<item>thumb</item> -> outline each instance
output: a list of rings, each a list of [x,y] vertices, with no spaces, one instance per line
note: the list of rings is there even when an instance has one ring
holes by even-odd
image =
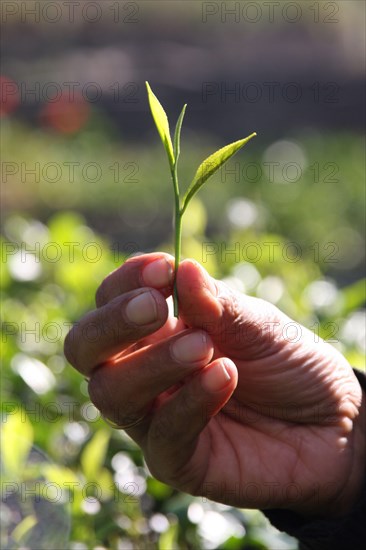
[[[284,316],[275,306],[260,299],[247,296],[231,289],[224,283],[211,277],[203,267],[196,261],[189,259],[182,262],[179,267],[177,274],[177,284],[179,304],[179,313],[186,326],[203,330],[210,334],[217,348],[225,355],[243,358],[243,352],[246,359],[257,359],[274,352],[276,327],[282,325]]]

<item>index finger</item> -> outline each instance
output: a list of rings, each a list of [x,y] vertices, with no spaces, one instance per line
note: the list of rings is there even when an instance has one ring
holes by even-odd
[[[157,252],[158,253],[145,254],[128,259],[125,263],[107,276],[96,291],[96,306],[98,308],[106,304],[116,297],[126,292],[143,287],[151,287],[157,289],[166,297],[172,293],[172,288],[174,276],[174,258],[168,254]]]

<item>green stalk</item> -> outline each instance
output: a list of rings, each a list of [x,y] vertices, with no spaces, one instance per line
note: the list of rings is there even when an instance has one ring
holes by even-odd
[[[181,251],[182,218],[182,215],[180,207],[180,199],[178,178],[177,171],[177,162],[175,162],[174,169],[172,172],[172,177],[174,190],[175,200],[175,218],[174,222],[175,226],[175,272],[174,277],[173,296],[174,312],[174,316],[178,318],[178,304],[177,279],[177,274],[180,261]]]

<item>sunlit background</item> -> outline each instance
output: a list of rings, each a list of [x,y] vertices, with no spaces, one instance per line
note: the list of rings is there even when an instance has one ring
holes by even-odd
[[[296,549],[295,540],[277,532],[258,511],[237,509],[184,495],[151,478],[137,446],[123,433],[109,428],[89,400],[86,381],[63,359],[63,339],[71,324],[92,307],[95,291],[105,275],[135,253],[161,250],[172,252],[173,195],[167,161],[148,109],[144,83],[147,79],[165,107],[173,127],[183,104],[189,103],[183,128],[180,182],[187,186],[198,164],[215,149],[257,131],[258,135],[209,183],[187,211],[182,255],[199,260],[212,274],[239,290],[270,301],[340,349],[354,366],[364,369],[365,341],[365,189],[363,124],[365,119],[364,68],[364,3],[358,1],[298,2],[105,1],[30,1],[1,3],[2,60],[0,80],[2,231],[2,396],[4,409],[2,472],[2,548],[132,549]]]

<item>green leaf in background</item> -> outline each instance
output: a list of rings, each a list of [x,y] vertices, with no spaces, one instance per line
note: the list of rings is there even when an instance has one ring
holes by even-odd
[[[178,160],[180,155],[180,137],[182,125],[185,113],[187,107],[186,103],[183,107],[178,119],[177,122],[174,135],[174,145],[175,163],[175,167],[177,167]]]
[[[42,472],[48,482],[56,484],[61,487],[66,486],[71,486],[79,481],[76,473],[69,468],[55,464],[45,463],[42,468]]]
[[[101,500],[103,501],[107,500],[113,496],[113,489],[114,485],[113,476],[110,470],[105,467],[100,470],[98,476],[98,485],[101,492]]]
[[[211,176],[220,168],[238,151],[251,139],[257,135],[255,132],[248,137],[230,144],[218,150],[203,161],[198,168],[196,173],[184,197],[182,207],[182,213],[184,212],[191,199]]]
[[[364,353],[361,353],[357,351],[347,351],[346,350],[345,355],[348,361],[352,366],[353,367],[361,371],[366,373],[365,361],[365,357]]]
[[[32,528],[37,524],[37,518],[33,515],[29,515],[22,520],[12,532],[11,537],[16,543],[20,544],[29,533]]]
[[[80,461],[81,462],[82,470],[86,478],[90,481],[97,481],[105,460],[107,450],[110,436],[109,430],[103,429],[99,429],[95,434],[89,443],[85,447],[82,453]]]
[[[344,304],[342,313],[344,314],[355,310],[361,307],[365,304],[366,300],[366,279],[361,279],[353,283],[347,287],[342,289],[342,293]]]
[[[178,543],[178,525],[175,523],[170,525],[170,527],[165,532],[160,535],[158,546],[158,550],[175,550],[179,548]]]
[[[33,428],[29,419],[25,411],[17,408],[15,412],[9,413],[2,422],[1,435],[1,458],[4,471],[6,477],[19,478],[24,470],[25,465],[33,442]]]
[[[173,171],[175,162],[172,142],[171,139],[168,119],[166,114],[162,106],[159,101],[155,95],[152,91],[148,82],[146,82],[146,86],[148,94],[148,98],[151,112],[159,134],[166,150],[171,168]]]

